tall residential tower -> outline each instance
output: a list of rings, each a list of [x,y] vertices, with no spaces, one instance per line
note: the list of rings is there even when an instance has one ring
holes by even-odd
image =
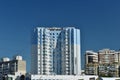
[[[59,75],[76,75],[81,74],[81,59],[80,38],[80,30],[73,27],[63,27],[65,28],[57,27],[36,27],[38,28],[34,28],[32,35],[32,41],[31,58],[31,73],[33,74],[50,75],[54,74]]]

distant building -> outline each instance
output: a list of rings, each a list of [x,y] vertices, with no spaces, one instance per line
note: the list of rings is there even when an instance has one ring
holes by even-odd
[[[93,63],[98,63],[98,53],[91,51],[86,51],[86,55],[85,53],[86,57],[86,61],[85,59],[86,63],[86,64]]]
[[[86,74],[97,75],[105,77],[119,77],[120,75],[120,52],[118,51],[107,49],[102,49],[104,50],[99,50],[97,53],[89,51],[86,51],[85,57],[86,57],[85,72]]]
[[[98,70],[99,76],[104,76],[108,77],[106,76],[110,77],[108,76],[113,77],[119,77],[120,76],[119,72],[120,72],[119,66],[120,68],[120,62],[119,64],[120,60],[119,62],[120,58],[119,60],[120,56],[119,53],[120,55],[120,53],[114,50],[106,49],[102,49],[104,50],[99,50],[98,54],[99,54],[98,58],[99,56],[99,72]]]
[[[26,73],[26,61],[22,60],[22,56],[15,56],[14,59],[10,60],[10,59],[6,57],[7,58],[2,58],[0,62],[0,80],[3,80],[3,78],[9,75],[16,77],[19,75],[20,76],[21,75],[25,75]]]
[[[99,64],[111,64],[115,62],[115,57],[116,51],[115,50],[103,49],[104,50],[99,50],[98,54],[99,54],[98,58],[99,56]]]
[[[31,59],[31,72],[32,74],[49,75],[55,74],[58,75],[76,75],[81,74],[81,60],[80,55],[81,57],[80,42],[80,30],[73,27],[63,27],[65,28],[57,27],[36,27],[38,28],[34,28],[32,35],[32,42]]]
[[[86,51],[85,58],[86,56],[85,62],[86,60],[85,67],[85,74],[93,75],[97,75],[98,74],[97,69],[98,71],[98,53],[91,51]]]

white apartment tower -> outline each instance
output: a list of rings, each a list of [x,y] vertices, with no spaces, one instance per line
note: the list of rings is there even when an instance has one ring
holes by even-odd
[[[55,74],[58,75],[76,75],[81,74],[81,57],[80,40],[80,30],[75,28],[76,27],[63,27],[65,28],[57,27],[36,27],[38,28],[34,28],[32,35],[32,40],[31,59],[31,72],[32,74],[49,75]]]

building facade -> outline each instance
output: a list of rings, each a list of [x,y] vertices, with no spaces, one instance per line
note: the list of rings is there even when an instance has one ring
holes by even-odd
[[[7,58],[2,58],[0,62],[0,80],[3,80],[4,77],[10,75],[14,75],[12,76],[17,75],[17,76],[20,75],[25,75],[26,73],[26,61],[22,60],[22,56],[15,56],[13,60],[10,60],[10,59],[6,57]]]
[[[119,70],[120,64],[119,63],[120,61],[119,60],[120,56],[119,55],[120,53],[118,51],[107,49],[102,49],[104,50],[99,50],[98,54],[100,55],[98,55],[99,61],[99,68],[98,66],[99,69],[98,74],[99,72],[99,76],[103,76],[108,77],[106,76],[111,77],[119,77],[120,75],[120,68]]]
[[[104,49],[100,50],[97,52],[93,54],[93,52],[87,51],[86,52],[86,53],[85,58],[86,56],[85,72],[86,74],[97,75],[104,77],[120,77],[120,52],[118,51],[107,49]]]
[[[99,56],[99,63],[102,64],[111,64],[115,62],[115,57],[116,51],[115,50],[103,49],[104,50],[99,50],[98,54],[99,54],[98,58]]]
[[[43,27],[36,27],[38,28],[34,28],[32,35],[32,42],[31,59],[31,72],[32,74],[49,75],[55,74],[60,75],[71,75],[76,74],[76,75],[81,73],[81,63],[80,59],[81,54],[80,47],[80,30],[73,27],[66,27],[62,28],[54,27],[47,28]]]
[[[86,59],[85,62],[86,60],[85,65],[85,74],[93,75],[97,75],[98,74],[97,69],[98,71],[98,53],[91,51],[86,51],[85,55]]]
[[[91,51],[86,51],[85,55],[86,59],[85,62],[86,60],[86,64],[93,63],[98,63],[98,53]]]

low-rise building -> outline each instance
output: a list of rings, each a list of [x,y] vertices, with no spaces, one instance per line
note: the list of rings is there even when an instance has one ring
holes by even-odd
[[[26,60],[25,62],[22,58],[22,56],[15,56],[11,61],[10,59],[6,57],[7,58],[2,58],[0,62],[0,80],[1,80],[5,77],[9,75],[12,75],[17,77],[18,76],[27,74],[26,73]]]
[[[87,75],[32,75],[30,76],[31,80],[96,80],[98,77],[99,76]]]

